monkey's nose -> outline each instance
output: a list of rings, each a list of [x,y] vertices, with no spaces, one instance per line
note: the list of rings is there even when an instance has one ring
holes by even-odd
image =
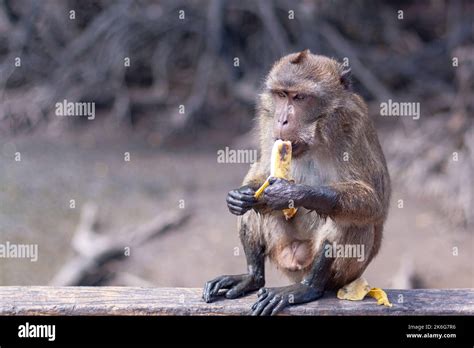
[[[283,138],[286,137],[288,132],[288,121],[287,119],[280,123],[279,127],[279,135],[280,139],[286,140]]]
[[[280,112],[277,119],[280,127],[288,125],[288,116],[289,116],[286,111],[282,111],[284,112]]]
[[[278,120],[278,124],[279,136],[282,140],[282,133],[288,126],[288,120],[285,116],[285,118],[281,119]]]

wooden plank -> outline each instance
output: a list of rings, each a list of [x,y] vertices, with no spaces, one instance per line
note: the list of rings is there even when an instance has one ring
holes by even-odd
[[[13,286],[0,287],[0,315],[247,315],[256,298],[255,294],[236,300],[221,300],[208,304],[201,300],[201,289],[181,288],[98,287],[47,287],[33,286],[29,287]],[[320,300],[286,309],[282,314],[297,315],[474,315],[474,289],[419,289],[417,290],[387,290],[388,297],[393,304],[391,308],[377,305],[375,299],[367,298],[363,301],[345,301],[337,299],[333,293],[327,294]]]

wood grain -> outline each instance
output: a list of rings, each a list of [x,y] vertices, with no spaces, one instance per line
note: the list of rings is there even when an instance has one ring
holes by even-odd
[[[77,287],[7,286],[0,288],[0,315],[247,315],[256,298],[255,294],[236,300],[221,300],[208,304],[201,300],[201,289],[185,288],[149,288],[127,287]],[[292,315],[474,315],[474,289],[443,289],[393,290],[385,290],[394,306],[390,308],[377,305],[375,299],[367,298],[362,301],[346,301],[337,299],[332,293],[315,302],[288,308],[281,314]]]

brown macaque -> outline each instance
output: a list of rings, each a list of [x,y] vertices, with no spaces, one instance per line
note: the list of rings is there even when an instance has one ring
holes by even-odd
[[[203,294],[204,301],[209,302],[219,296],[233,299],[259,289],[257,302],[252,307],[252,315],[274,315],[289,305],[313,301],[321,297],[325,290],[335,290],[360,277],[380,248],[384,221],[387,216],[391,188],[386,162],[375,130],[369,118],[366,103],[350,89],[349,70],[333,59],[312,54],[307,50],[288,55],[276,62],[266,79],[264,89],[259,100],[257,125],[260,136],[260,155],[247,174],[241,188],[229,192],[227,202],[230,212],[239,216],[238,226],[248,265],[247,273],[240,275],[228,275],[219,277],[206,283]],[[270,175],[270,158],[272,146],[276,139],[291,141],[293,152],[291,168],[292,181],[273,178],[260,199],[253,198],[256,191]],[[264,263],[267,256],[283,272],[296,283],[289,286],[265,289]],[[282,213],[282,208],[298,207],[297,215],[287,221]],[[364,255],[330,253],[341,245],[346,250],[362,250]]]

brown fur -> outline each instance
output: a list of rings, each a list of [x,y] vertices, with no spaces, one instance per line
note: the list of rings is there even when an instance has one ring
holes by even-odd
[[[240,228],[254,244],[265,248],[266,254],[291,279],[299,281],[307,274],[316,255],[321,252],[324,239],[341,244],[359,244],[365,247],[365,259],[361,262],[354,258],[336,258],[333,264],[329,287],[334,288],[343,286],[361,275],[380,248],[383,226],[388,210],[390,195],[390,181],[384,157],[374,128],[368,117],[366,103],[341,82],[342,66],[334,60],[304,51],[286,56],[274,65],[267,78],[264,90],[259,99],[257,128],[260,135],[260,160],[253,165],[244,180],[244,184],[257,188],[269,177],[271,149],[276,136],[273,132],[275,105],[273,91],[283,90],[309,94],[314,97],[315,103],[306,113],[305,119],[300,122],[292,140],[303,142],[308,145],[308,151],[292,161],[292,174],[296,183],[317,186],[330,186],[339,193],[339,199],[333,212],[324,219],[315,212],[300,208],[293,219],[286,221],[281,212],[264,209],[259,211],[251,210],[238,219]]]

